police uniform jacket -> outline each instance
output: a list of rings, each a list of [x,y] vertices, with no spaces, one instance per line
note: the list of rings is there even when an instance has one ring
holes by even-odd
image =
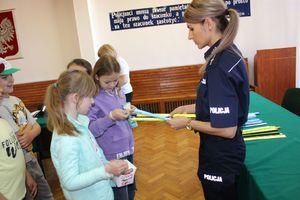
[[[217,128],[223,128],[237,126],[238,128],[235,137],[231,139],[207,134],[200,132],[200,138],[199,163],[198,175],[201,181],[206,181],[224,184],[232,184],[235,178],[239,173],[244,161],[245,155],[245,145],[241,133],[240,127],[246,122],[248,113],[249,101],[249,86],[245,63],[237,47],[233,44],[209,60],[207,65],[205,74],[203,78],[199,83],[197,90],[196,109],[196,119],[201,121],[210,122],[212,127]],[[220,41],[218,41],[204,54],[206,59],[214,49],[218,46]]]

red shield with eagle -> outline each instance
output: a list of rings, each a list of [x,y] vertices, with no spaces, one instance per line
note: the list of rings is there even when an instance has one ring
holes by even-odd
[[[13,18],[13,13],[10,9],[10,11],[0,11],[0,57],[4,58],[9,56],[13,56],[17,54],[19,50],[16,33],[15,26]]]

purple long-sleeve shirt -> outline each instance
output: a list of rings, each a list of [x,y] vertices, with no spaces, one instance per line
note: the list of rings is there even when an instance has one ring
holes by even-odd
[[[125,98],[121,98],[116,94],[112,94],[108,93],[104,90],[100,90],[97,96],[94,97],[94,104],[89,112],[88,116],[90,120],[89,128],[92,133],[95,137],[97,142],[103,150],[105,155],[108,160],[117,159],[133,154],[134,150],[134,143],[133,138],[132,129],[129,125],[127,120],[113,121],[108,116],[111,111],[118,108],[122,108],[125,103]]]

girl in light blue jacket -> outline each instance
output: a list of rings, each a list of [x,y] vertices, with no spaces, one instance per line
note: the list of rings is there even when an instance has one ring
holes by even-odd
[[[57,82],[48,87],[45,101],[48,113],[48,127],[53,133],[51,144],[51,154],[53,163],[57,172],[64,195],[69,200],[113,200],[113,192],[111,186],[111,177],[118,176],[128,170],[128,165],[126,161],[122,160],[117,160],[107,161],[102,150],[96,142],[93,136],[88,129],[89,119],[85,116],[88,112],[93,102],[93,96],[96,92],[96,88],[92,79],[85,73],[77,71],[67,71],[61,74]]]

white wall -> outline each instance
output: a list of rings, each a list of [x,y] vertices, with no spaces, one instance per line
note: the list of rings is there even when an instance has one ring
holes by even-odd
[[[11,60],[12,65],[19,66],[23,70],[15,74],[16,83],[21,83],[56,79],[59,73],[65,69],[67,62],[76,57],[82,57],[88,60],[93,64],[97,58],[96,54],[99,46],[105,43],[111,43],[128,62],[133,70],[194,64],[203,62],[203,54],[205,50],[198,50],[192,42],[187,40],[187,31],[185,23],[115,31],[110,31],[109,12],[187,3],[191,0],[141,0],[137,1],[121,0],[42,0],[0,0],[0,10],[15,8],[15,20],[19,42],[23,59]],[[264,49],[297,46],[297,86],[300,87],[300,11],[300,1],[296,0],[251,0],[251,17],[242,17],[236,42],[245,56],[249,58],[250,70],[253,66],[253,58],[257,49]],[[253,83],[253,71],[251,75]]]
[[[104,43],[111,43],[130,64],[132,70],[148,68],[153,68],[194,64],[203,62],[203,52],[206,50],[198,50],[192,42],[187,40],[187,30],[185,24],[178,24],[114,31],[110,31],[109,12],[169,5],[184,3],[188,3],[191,1],[158,0],[136,1],[116,0],[112,1],[104,0],[90,0],[92,6],[90,12],[94,27],[94,44],[96,49]],[[251,0],[251,17],[242,17],[240,21],[240,27],[238,35],[236,39],[236,43],[249,61],[250,67],[251,82],[253,82],[253,59],[257,49],[262,49],[289,47],[296,46],[300,49],[300,37],[299,32],[300,26],[299,21],[300,15],[299,10],[300,2],[297,0],[288,0],[284,1],[278,0]],[[300,63],[297,61],[297,86],[300,87]],[[296,60],[300,59],[299,52]]]
[[[299,10],[300,2],[296,0],[287,0],[283,1],[277,0],[262,0],[258,1],[252,0],[251,3],[251,17],[242,17],[240,23],[240,29],[237,38],[236,42],[239,46],[245,57],[248,57],[250,62],[251,68],[251,77],[253,82],[253,61],[256,50],[263,49],[267,49],[289,47],[300,47],[300,42],[299,44],[300,35],[296,33],[300,26],[299,21],[300,15]],[[300,88],[300,73],[297,73],[297,79],[299,80],[297,84]],[[300,69],[300,62],[296,68]],[[300,57],[298,54],[297,61]]]
[[[95,52],[94,48],[93,35],[92,31],[93,25],[92,27],[90,18],[91,19],[88,6],[89,6],[87,0],[73,0],[75,18],[79,43],[81,57],[89,61],[93,66],[95,59],[94,52]]]
[[[199,50],[192,43],[187,40],[187,29],[184,23],[179,24],[149,27],[114,31],[110,30],[109,12],[152,7],[185,3],[191,2],[190,1],[168,0],[129,1],[123,0],[116,0],[108,2],[107,0],[91,0],[92,4],[90,11],[94,27],[94,35],[95,49],[98,49],[103,43],[109,43],[114,46],[121,56],[123,56],[131,66],[131,70],[150,68],[154,68],[185,65],[203,62],[203,56],[199,54]]]
[[[21,59],[11,60],[10,61],[13,66],[19,67],[21,71],[14,74],[15,83],[22,83],[39,81],[56,79],[61,71],[65,69],[66,65],[72,58],[80,56],[79,45],[76,28],[72,0],[41,0],[0,0],[0,10],[10,9],[14,9],[14,13],[18,40],[22,57]]]

